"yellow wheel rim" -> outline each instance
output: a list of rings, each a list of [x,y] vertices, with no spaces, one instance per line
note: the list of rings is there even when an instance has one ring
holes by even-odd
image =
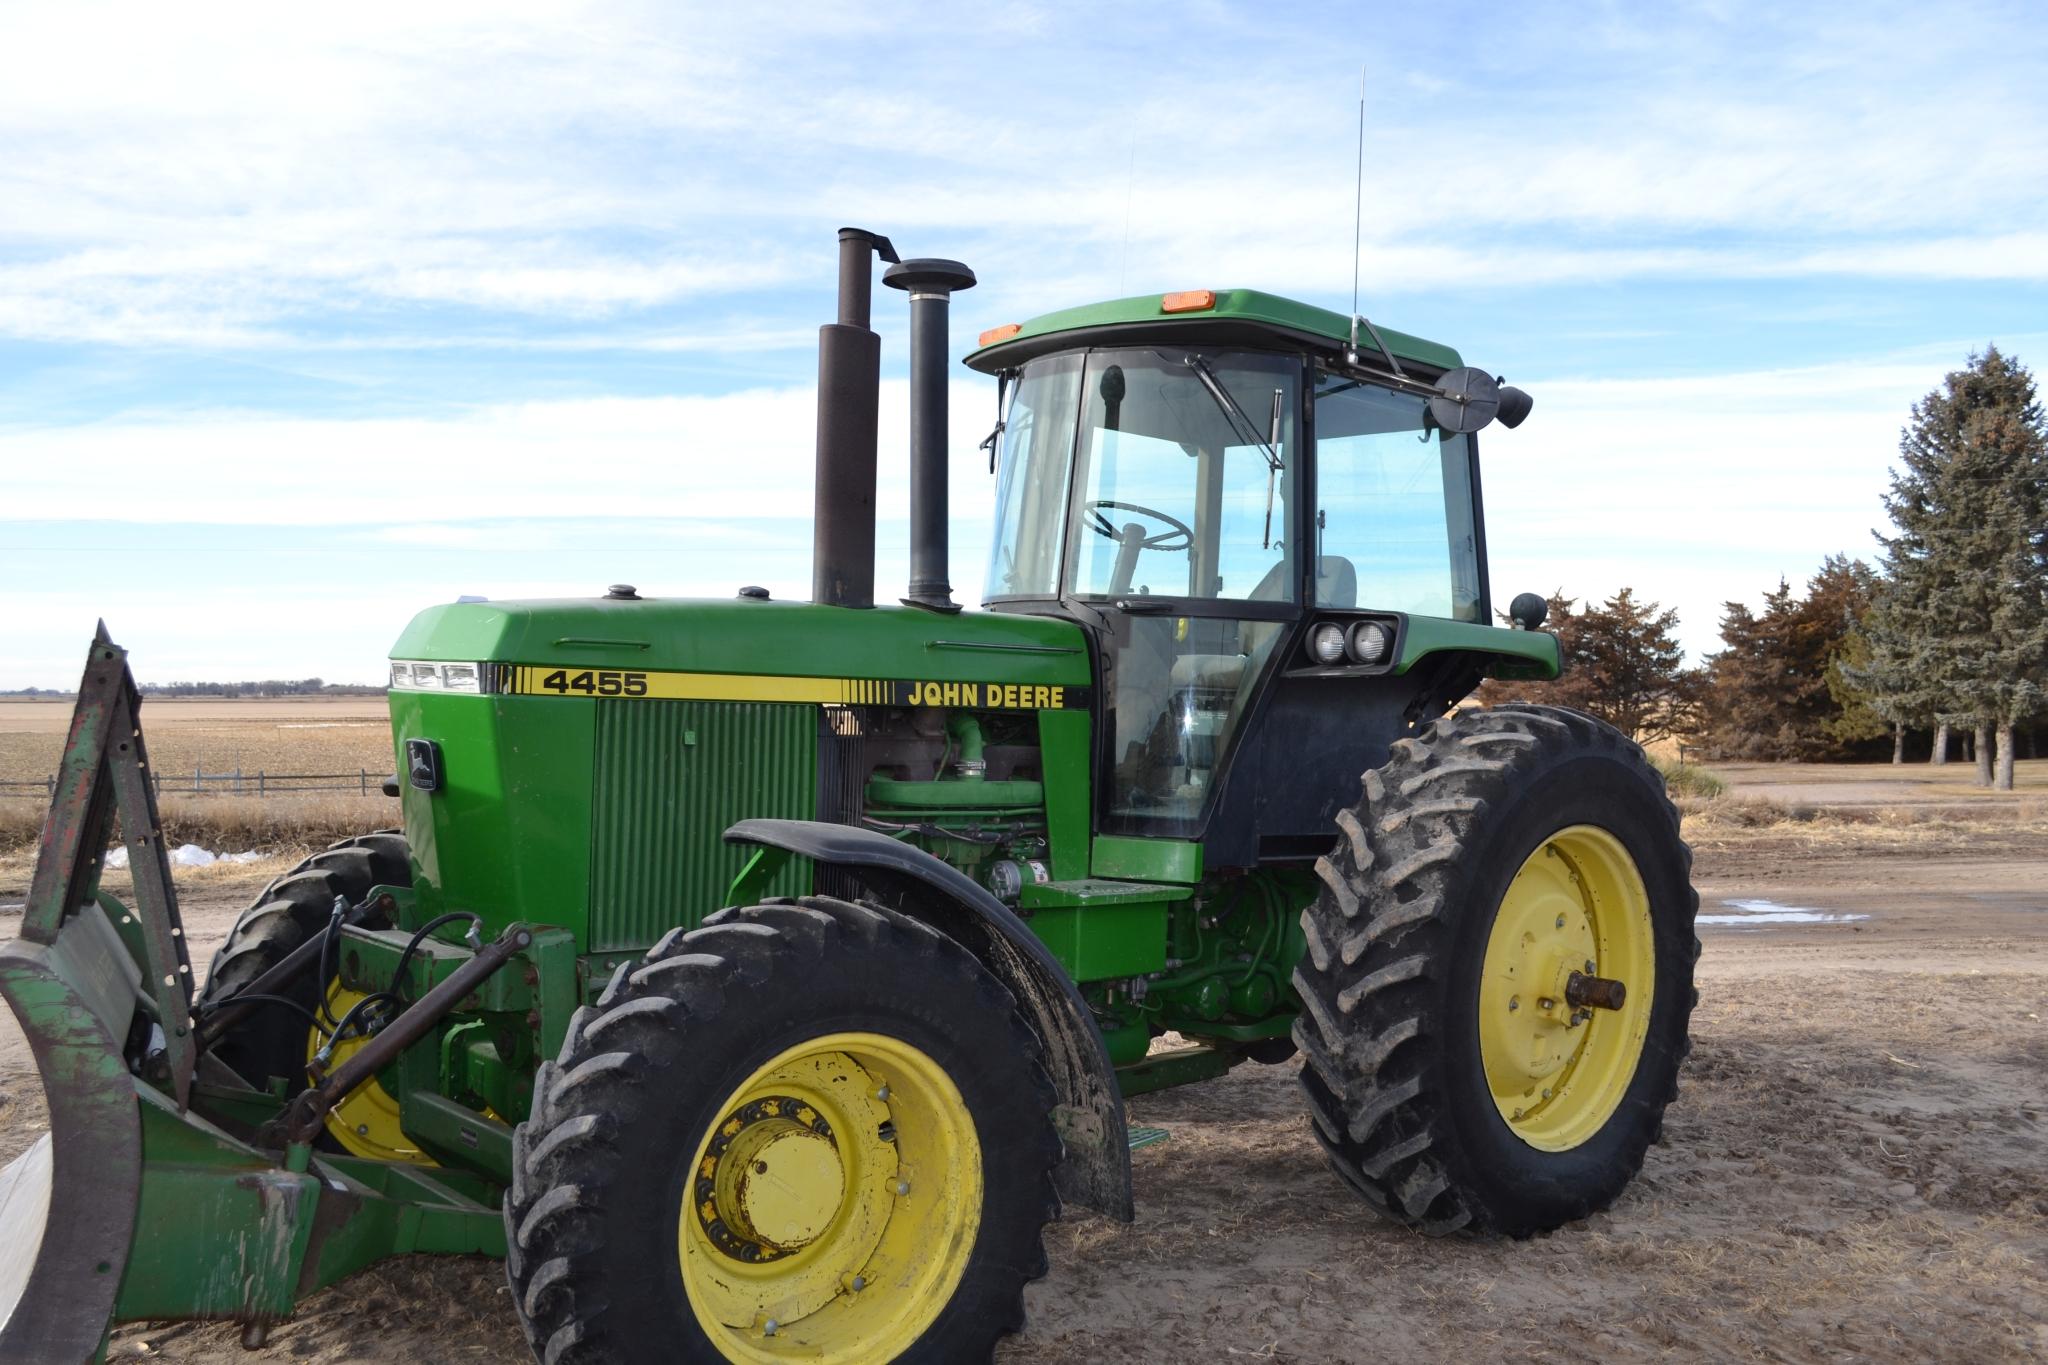
[[[848,1032],[822,1036],[787,1050],[760,1067],[721,1103],[715,1125],[697,1144],[679,1218],[678,1243],[683,1284],[702,1330],[729,1360],[866,1362],[892,1359],[910,1347],[932,1323],[958,1287],[977,1239],[983,1194],[981,1151],[972,1116],[946,1071],[917,1047],[880,1034]]]
[[[374,1076],[355,1089],[326,1115],[326,1129],[351,1155],[426,1165],[437,1164],[409,1140],[401,1129],[399,1104]],[[329,986],[326,1006],[334,1019],[339,1020],[365,995],[345,988],[337,981]],[[368,1041],[357,1035],[337,1045],[330,1055],[329,1070],[338,1066]],[[311,1060],[325,1039],[317,1029],[309,1029],[306,1057]]]
[[[1481,1056],[1489,1089],[1503,1119],[1521,1140],[1543,1151],[1568,1151],[1593,1138],[1618,1108],[1636,1071],[1647,1033],[1653,997],[1655,960],[1648,896],[1635,862],[1617,838],[1597,826],[1577,825],[1553,833],[1526,859],[1504,894],[1487,943],[1479,995]],[[1626,992],[1618,1010],[1572,1002],[1573,974],[1620,982]]]

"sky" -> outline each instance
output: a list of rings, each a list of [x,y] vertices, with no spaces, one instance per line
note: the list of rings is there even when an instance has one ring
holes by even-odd
[[[1714,648],[1720,604],[1807,577],[1830,552],[1867,556],[1909,405],[1989,343],[2036,363],[2048,352],[2048,25],[2036,4],[1038,5],[990,7],[482,4],[0,6],[0,687],[70,687],[100,617],[146,681],[307,676],[370,682],[413,611],[458,597],[583,596],[629,581],[647,594],[726,596],[746,582],[807,596],[816,326],[831,319],[838,226],[887,232],[904,253],[966,260],[982,282],[954,303],[956,355],[985,327],[1100,298],[1202,287],[1256,287],[1350,310],[1360,75],[1366,106],[1360,306],[1375,321],[1445,342],[1536,396],[1528,423],[1481,436],[1494,592],[1638,593],[1677,608],[1693,654]],[[951,467],[955,596],[978,601],[992,489],[977,443],[994,419],[993,383],[955,366]],[[878,289],[884,371],[879,596],[908,577],[903,305]]]

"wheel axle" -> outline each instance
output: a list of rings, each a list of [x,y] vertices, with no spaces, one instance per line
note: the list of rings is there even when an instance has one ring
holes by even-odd
[[[1586,1007],[1619,1011],[1625,1003],[1626,987],[1622,981],[1574,971],[1568,977],[1565,989],[1566,1002],[1575,1007]]]

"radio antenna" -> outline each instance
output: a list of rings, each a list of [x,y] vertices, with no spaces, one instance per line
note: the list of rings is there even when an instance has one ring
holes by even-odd
[[[1362,65],[1361,70],[1357,145],[1357,162],[1355,188],[1354,239],[1354,282],[1351,312],[1355,318],[1359,313],[1360,259],[1362,248],[1362,194],[1366,91],[1366,70]]]

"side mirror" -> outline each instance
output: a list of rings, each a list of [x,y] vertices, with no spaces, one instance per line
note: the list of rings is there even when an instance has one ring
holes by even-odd
[[[1436,382],[1437,394],[1427,400],[1430,415],[1436,426],[1448,433],[1458,434],[1477,432],[1493,421],[1501,405],[1501,391],[1498,382],[1483,370],[1468,366],[1449,370]]]

